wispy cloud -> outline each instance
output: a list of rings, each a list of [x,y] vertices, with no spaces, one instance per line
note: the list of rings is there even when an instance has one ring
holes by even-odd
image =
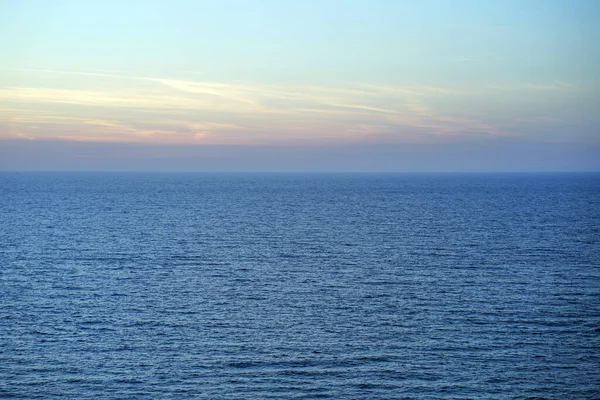
[[[499,91],[569,91],[577,88],[565,82],[528,83],[509,85],[490,85],[475,88],[416,85],[396,86],[359,83],[336,87],[229,83],[167,78],[130,76],[105,72],[88,72],[29,70],[18,70],[24,74],[31,73],[43,75],[54,74],[95,78],[100,81],[116,79],[125,80],[117,86],[109,85],[103,90],[88,88],[84,83],[78,88],[28,86],[0,87],[0,123],[11,127],[1,135],[41,138],[61,137],[84,140],[133,141],[169,143],[273,143],[303,141],[366,139],[379,135],[402,140],[405,132],[417,130],[428,137],[471,135],[504,135],[512,134],[499,123],[475,111],[465,110],[460,118],[440,106],[487,91],[490,96]]]

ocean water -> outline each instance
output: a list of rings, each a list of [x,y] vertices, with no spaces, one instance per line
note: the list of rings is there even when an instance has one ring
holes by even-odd
[[[296,398],[367,399],[588,399],[600,397],[600,174],[415,174],[409,175],[307,174],[1,173],[0,178],[0,398],[121,399],[292,399]]]

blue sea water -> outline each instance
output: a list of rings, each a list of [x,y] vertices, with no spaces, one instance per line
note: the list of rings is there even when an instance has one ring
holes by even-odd
[[[119,399],[267,399],[320,398],[343,399],[591,399],[600,394],[600,174],[223,174],[1,173],[0,182],[0,398]]]

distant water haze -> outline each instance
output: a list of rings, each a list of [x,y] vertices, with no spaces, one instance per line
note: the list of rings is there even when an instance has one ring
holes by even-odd
[[[357,144],[286,146],[265,145],[259,146],[219,145],[201,146],[164,145],[128,143],[103,143],[60,141],[33,141],[9,140],[2,142],[0,149],[0,169],[18,171],[32,170],[67,171],[167,171],[242,172],[458,172],[496,172],[519,171],[539,172],[562,171],[600,171],[600,146],[584,146],[572,143],[546,143],[499,139],[472,143],[418,144]]]

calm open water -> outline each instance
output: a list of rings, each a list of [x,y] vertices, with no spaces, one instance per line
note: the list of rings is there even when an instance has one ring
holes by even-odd
[[[402,175],[1,173],[0,184],[0,397],[81,399],[170,398],[240,399],[299,398],[366,399],[503,399],[507,398],[584,399],[599,397],[600,385],[600,174],[488,174]]]

